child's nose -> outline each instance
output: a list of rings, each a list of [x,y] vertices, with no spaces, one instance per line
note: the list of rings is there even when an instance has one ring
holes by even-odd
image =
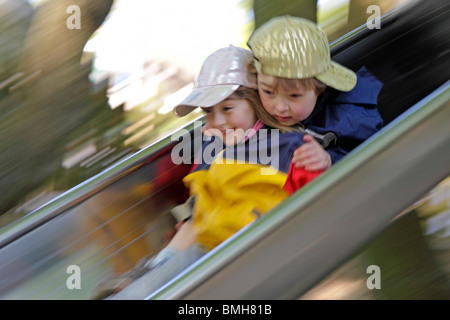
[[[284,99],[281,98],[277,100],[275,104],[275,108],[278,113],[286,113],[288,110],[289,109],[287,101]]]

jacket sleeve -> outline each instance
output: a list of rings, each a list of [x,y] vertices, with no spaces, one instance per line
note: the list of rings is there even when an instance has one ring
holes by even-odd
[[[345,150],[340,148],[341,147],[334,147],[326,150],[330,155],[332,164],[334,164],[343,158],[343,157],[349,152]]]
[[[311,116],[302,123],[308,128],[320,134],[324,134],[329,131],[334,133],[337,138],[337,144],[328,146],[327,150],[330,154],[333,165],[347,154],[378,131],[383,127],[383,120],[377,108],[378,101],[378,97],[383,85],[371,72],[364,67],[357,72],[358,81],[356,85],[350,92],[339,92],[329,88],[322,94],[318,103]]]
[[[369,138],[383,127],[383,121],[376,107],[370,107],[351,105],[333,105],[334,111],[341,112],[340,116],[335,116],[340,119],[340,123],[338,127],[334,128],[338,144],[330,146],[327,150],[330,154],[333,165],[334,164],[347,154]]]

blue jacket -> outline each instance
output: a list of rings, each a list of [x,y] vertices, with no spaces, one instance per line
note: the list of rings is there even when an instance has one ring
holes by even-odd
[[[331,131],[337,136],[337,142],[327,147],[327,151],[330,153],[333,165],[339,160],[383,127],[383,121],[377,109],[377,99],[383,84],[363,66],[357,73],[357,82],[354,88],[348,92],[344,92],[338,91],[329,87],[319,96],[315,108],[312,113],[308,118],[301,122],[306,128],[314,131],[320,134],[324,134]]]
[[[194,165],[190,172],[202,170],[208,170],[213,160],[223,151],[222,158],[238,160],[245,163],[256,164],[264,166],[269,166],[286,174],[291,173],[292,169],[300,170],[294,167],[291,162],[294,151],[303,144],[303,134],[297,131],[282,133],[277,130],[264,125],[249,139],[234,146],[225,146],[219,138],[213,136],[206,138],[202,145],[201,150],[197,151]]]

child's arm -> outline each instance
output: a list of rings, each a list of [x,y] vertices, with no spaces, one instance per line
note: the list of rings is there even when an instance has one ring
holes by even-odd
[[[304,144],[295,150],[292,160],[296,167],[302,167],[308,171],[323,171],[331,167],[332,162],[330,154],[310,135],[305,135],[303,138]]]
[[[197,233],[195,229],[191,220],[187,220],[179,226],[179,228],[177,232],[167,246],[173,248],[177,251],[182,251],[195,243],[197,237]]]

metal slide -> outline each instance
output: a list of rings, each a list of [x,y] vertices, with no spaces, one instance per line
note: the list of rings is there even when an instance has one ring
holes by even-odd
[[[291,197],[267,215],[218,248],[199,264],[191,268],[173,284],[152,298],[170,299],[294,299],[305,293],[324,277],[362,248],[388,225],[390,221],[444,178],[450,174],[450,135],[448,129],[448,120],[450,116],[450,81],[414,107],[411,113],[385,130],[383,134],[364,146],[301,191]]]

